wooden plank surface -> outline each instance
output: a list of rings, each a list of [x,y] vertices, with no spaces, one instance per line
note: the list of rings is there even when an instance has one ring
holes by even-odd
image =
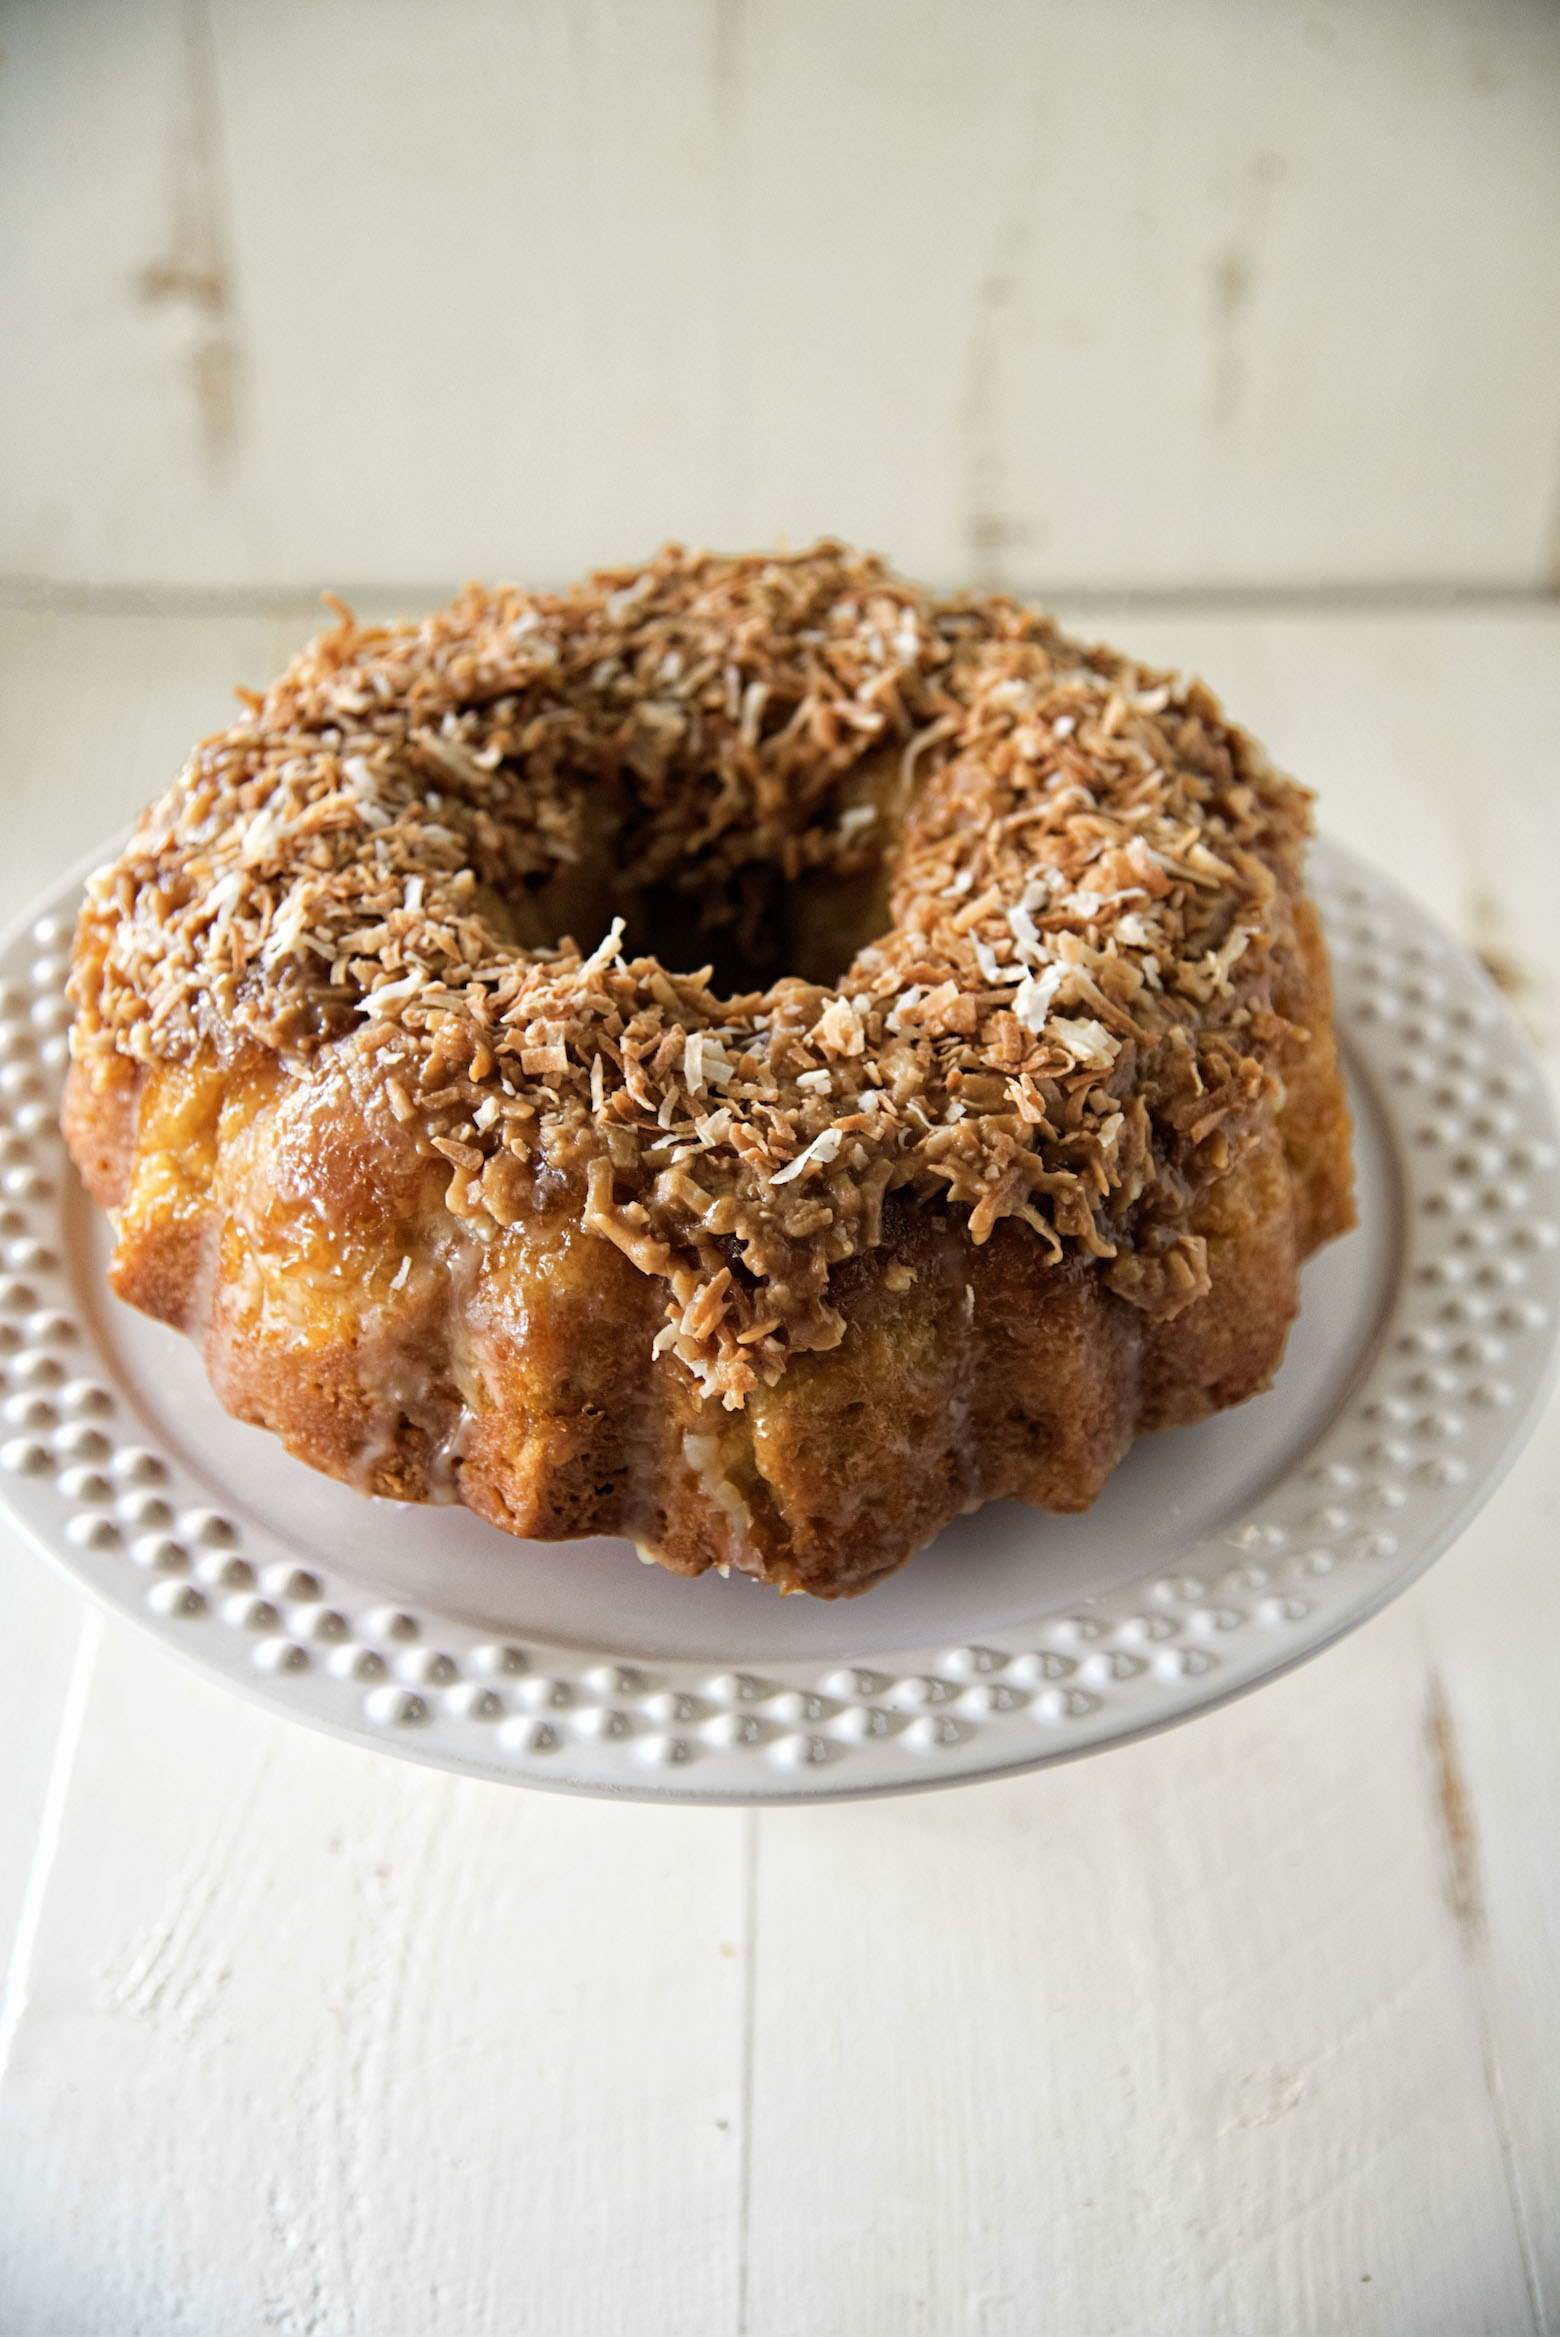
[[[753,2192],[773,2205],[753,2229],[752,2330],[850,2337],[888,2332],[1107,2330],[1162,2337],[1269,2332],[1510,2332],[1530,2327],[1529,2291],[1495,2112],[1484,2083],[1477,2016],[1439,1874],[1440,1816],[1422,1740],[1425,1664],[1417,1617],[1400,1609],[1306,1672],[1177,1735],[1070,1771],[917,1802],[764,1817],[759,1857]]]
[[[1078,2332],[1387,2332],[1444,2337],[1560,2329],[1560,2112],[1556,2103],[1556,1499],[1556,1410],[1481,1520],[1414,1592],[1345,1645],[1265,1692],[1168,1737],[1054,1773],[942,1797],[748,1817],[567,1803],[436,1777],[305,1733],[223,1695],[117,1624],[82,1655],[77,1601],[21,1548],[0,1549],[0,2328],[7,2337],[161,2337],[174,2329],[493,2337],[536,2326],[575,2337]],[[1321,789],[1327,827],[1387,865],[1501,964],[1537,1034],[1552,1046],[1560,616],[1238,616],[1090,609],[1087,626],[1209,675],[1284,761]],[[132,810],[307,627],[303,616],[139,617],[28,612],[0,621],[0,785],[10,818],[0,888],[12,904]]]
[[[653,1812],[507,1792],[327,1743],[226,1697],[114,1630],[105,1648],[73,1773],[71,1805],[34,1951],[30,1996],[0,2098],[0,2326],[15,2337],[160,2337],[171,2328],[392,2333],[624,2327],[725,2333],[735,2324],[741,2159],[743,1912],[740,1814]]]
[[[942,582],[1543,585],[1560,555],[1560,18],[1546,0],[1374,0],[1373,6],[1037,0],[453,0],[360,7],[357,0],[66,0],[5,9],[0,95],[0,301],[25,360],[0,374],[0,435],[19,453],[0,512],[0,573],[80,581],[304,585],[516,571],[557,582],[594,560],[635,559],[667,535],[734,545],[826,530],[876,544]]]

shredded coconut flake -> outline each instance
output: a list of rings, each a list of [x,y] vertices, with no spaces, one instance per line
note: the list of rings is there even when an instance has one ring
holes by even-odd
[[[685,1082],[691,1094],[701,1094],[708,1084],[723,1082],[732,1076],[735,1066],[717,1041],[711,1038],[707,1032],[695,1031],[686,1038],[683,1050],[683,1069]]]
[[[427,980],[426,971],[420,966],[414,966],[403,978],[379,986],[367,994],[360,1002],[359,1011],[373,1017],[394,1017],[399,1009],[423,988]]]
[[[1051,1002],[1062,984],[1063,968],[1055,964],[1047,966],[1038,976],[1028,976],[1021,982],[1012,1002],[1012,1009],[1021,1024],[1032,1033],[1039,1034],[1045,1028]]]
[[[1026,958],[1033,959],[1039,948],[1040,936],[1027,907],[1020,903],[1010,907],[1007,913],[1007,920],[1014,940],[1020,951]]]
[[[837,1158],[843,1139],[841,1131],[835,1126],[825,1130],[810,1143],[801,1154],[773,1176],[771,1183],[776,1186],[791,1182],[800,1176],[812,1164],[825,1165]]]
[[[612,963],[619,954],[625,930],[625,920],[619,916],[614,918],[609,931],[593,952],[580,965],[580,975],[582,979],[588,978]]]
[[[1108,1068],[1120,1051],[1120,1042],[1099,1022],[1091,1018],[1073,1019],[1057,1017],[1049,1024],[1049,1033],[1077,1062],[1098,1068]]]

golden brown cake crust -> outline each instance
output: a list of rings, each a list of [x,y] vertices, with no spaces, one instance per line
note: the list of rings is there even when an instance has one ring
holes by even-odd
[[[1280,1356],[1304,1254],[1350,1222],[1348,1134],[1320,933],[1301,884],[1307,801],[1195,685],[1077,645],[1009,602],[945,603],[828,544],[795,558],[724,562],[676,551],[558,598],[474,589],[421,625],[326,634],[231,731],[207,743],[90,894],[78,929],[66,1136],[96,1199],[117,1210],[119,1294],[200,1338],[221,1399],[330,1474],[398,1498],[456,1498],[521,1535],[627,1533],[677,1571],[729,1564],[825,1596],[866,1589],[961,1509],[996,1495],[1084,1508],[1138,1430],[1197,1418],[1266,1384]],[[657,937],[802,969],[735,993],[635,945]]]

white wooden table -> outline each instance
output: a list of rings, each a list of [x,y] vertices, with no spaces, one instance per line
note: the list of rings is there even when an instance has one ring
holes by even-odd
[[[426,2337],[736,2337],[1066,2337],[1358,2332],[1501,2337],[1560,2328],[1560,1526],[1555,1412],[1487,1511],[1420,1586],[1349,1641],[1261,1694],[1161,1739],[1044,1775],[910,1800],[741,1813],[595,1805],[455,1780],[311,1735],[214,1689],[84,1603],[24,1549],[0,1538],[0,2321],[4,2337]],[[1327,826],[1392,869],[1500,966],[1552,1062],[1560,949],[1552,903],[1560,859],[1560,613],[1538,606],[1490,612],[1223,615],[1091,607],[1080,622],[1210,676],[1286,764],[1320,787]],[[16,608],[0,622],[0,894],[9,911],[128,815],[226,709],[229,682],[263,680],[308,627],[308,614],[139,615]]]

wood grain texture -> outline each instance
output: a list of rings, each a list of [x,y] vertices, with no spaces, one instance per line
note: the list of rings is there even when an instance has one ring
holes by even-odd
[[[527,2326],[604,2331],[628,2297],[650,2327],[729,2330],[735,2303],[742,1947],[740,1817],[694,1812],[659,1828],[634,1811],[506,1793],[327,1744],[215,1693],[111,1633],[75,1769],[77,1806],[96,1815],[63,1842],[35,1955],[31,1997],[0,2105],[0,2327],[81,2337],[153,2337],[174,2326],[386,2333]]]
[[[354,0],[65,0],[7,10],[0,92],[0,297],[27,360],[0,380],[0,432],[24,453],[0,510],[0,573],[103,582],[337,585],[512,572],[555,582],[673,535],[735,547],[830,530],[875,544],[934,581],[1063,585],[1404,582],[1542,586],[1560,555],[1560,21],[1543,0],[1380,0],[1367,10],[1209,0],[1161,12],[1114,0],[1078,12],[1056,0],[569,0],[391,0],[368,13]]]
[[[140,2337],[267,2328],[322,2337],[496,2337],[534,2325],[575,2337],[1100,2333],[1520,2333],[1560,2329],[1560,2113],[1552,2080],[1560,1911],[1555,1889],[1557,1408],[1488,1511],[1416,1590],[1350,1642],[1261,1694],[1170,1736],[1065,1771],[923,1800],[743,1816],[568,1803],[449,1780],[335,1745],[226,1697],[117,1625],[107,1628],[70,1737],[78,1604],[21,1548],[0,1551],[0,1955],[20,1977],[0,2095],[0,2328],[7,2337]],[[1538,1035],[1551,1033],[1560,954],[1551,917],[1560,616],[1199,617],[1090,608],[1085,626],[1209,675],[1289,767],[1321,789],[1326,826],[1383,863],[1501,963]],[[158,788],[196,733],[225,719],[233,679],[264,680],[309,622],[296,616],[138,617],[22,612],[0,619],[0,785],[9,819],[0,888],[12,906]]]
[[[1408,1607],[1290,1681],[1161,1742],[970,1796],[764,1817],[759,1865],[753,2194],[773,2204],[754,2234],[750,2329],[825,2333],[1070,2330],[1159,2333],[1515,2331],[1530,2325],[1524,2269],[1464,1971],[1440,1885],[1436,1809],[1420,1744],[1424,1654]],[[835,1912],[826,1937],[807,1918],[820,1899]],[[806,2134],[830,2136],[828,2151],[801,2149]]]
[[[1439,1712],[1427,1699],[1427,1741],[1437,1757],[1435,1722],[1443,1720],[1448,1750],[1436,1764],[1462,1792],[1461,1827],[1443,1826],[1443,1880],[1448,1903],[1458,1917],[1461,1942],[1478,2008],[1488,2085],[1503,2125],[1512,2196],[1525,2238],[1538,2323],[1546,2332],[1560,2327],[1560,2115],[1555,2081],[1557,1976],[1560,1972],[1560,1889],[1550,1663],[1560,1630],[1560,1503],[1555,1454],[1560,1453],[1560,1401],[1553,1401],[1534,1441],[1501,1491],[1423,1588],[1420,1599],[1442,1689]]]

